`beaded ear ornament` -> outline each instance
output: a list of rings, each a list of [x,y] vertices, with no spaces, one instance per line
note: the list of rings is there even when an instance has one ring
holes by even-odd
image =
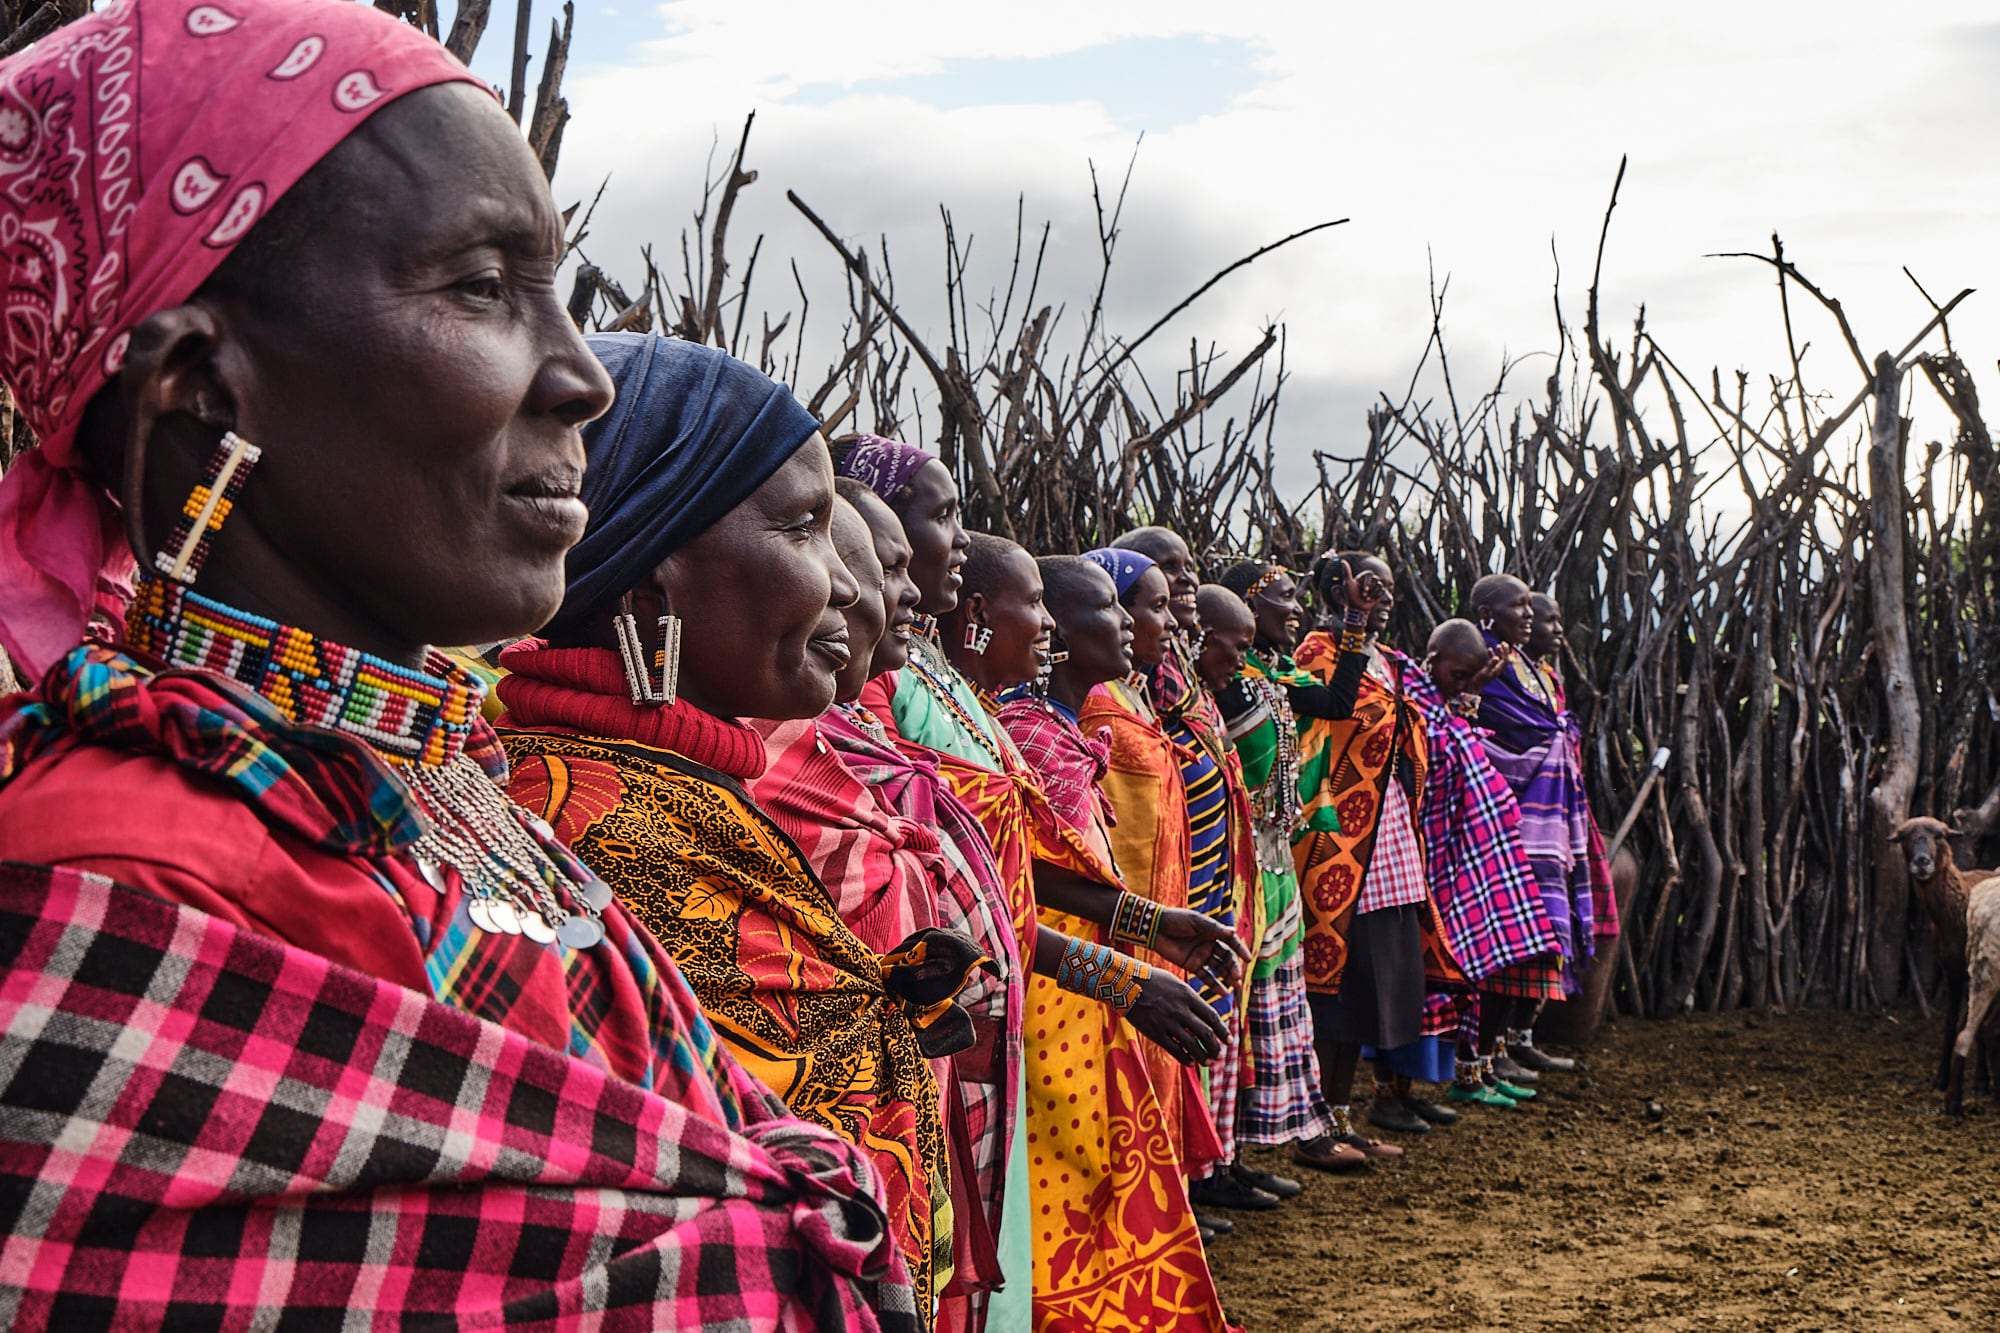
[[[968,623],[963,645],[974,654],[983,654],[989,646],[994,632],[986,626]]]
[[[181,511],[165,545],[155,553],[155,567],[163,575],[185,585],[193,585],[212,547],[213,537],[227,519],[249,475],[262,455],[259,448],[231,430],[223,435]]]
[[[633,705],[668,706],[675,704],[682,647],[682,620],[671,614],[664,614],[658,618],[659,643],[649,665],[628,593],[620,602],[621,611],[614,617],[614,630],[619,641],[620,657]]]

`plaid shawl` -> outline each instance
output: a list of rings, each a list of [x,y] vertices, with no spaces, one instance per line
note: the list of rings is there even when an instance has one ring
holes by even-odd
[[[1474,983],[1510,966],[1553,951],[1559,946],[1520,838],[1520,812],[1511,789],[1488,760],[1480,733],[1448,710],[1432,678],[1414,660],[1390,648],[1382,652],[1401,667],[1403,687],[1424,718],[1431,763],[1419,816],[1427,851],[1430,885],[1454,956]]]
[[[1489,758],[1514,791],[1522,816],[1522,842],[1531,861],[1552,924],[1561,940],[1565,989],[1573,993],[1577,985],[1575,968],[1594,954],[1594,935],[1589,863],[1588,809],[1573,745],[1545,676],[1523,656],[1516,653],[1500,676],[1483,688],[1480,723],[1489,731],[1486,747]]]
[[[5,863],[0,873],[0,1320],[14,1327],[532,1326],[619,1329],[916,1329],[916,1309],[864,1155],[825,1130],[798,1122],[731,1061],[724,1067],[747,1114],[740,1133],[722,1125],[704,1075],[689,1070],[650,1093],[480,1019],[248,931],[78,871]],[[680,1023],[700,1022],[691,995],[674,988]]]
[[[1588,838],[1588,864],[1593,936],[1599,940],[1615,938],[1621,930],[1619,914],[1606,846],[1599,824],[1589,806],[1583,754],[1582,731],[1579,719],[1569,708],[1561,672],[1550,662],[1535,662],[1536,666],[1552,692],[1569,742],[1579,790],[1583,795]]]

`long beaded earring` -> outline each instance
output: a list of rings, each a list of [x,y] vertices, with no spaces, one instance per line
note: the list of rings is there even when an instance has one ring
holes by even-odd
[[[225,433],[205,466],[202,476],[185,503],[166,544],[155,553],[155,568],[163,575],[185,585],[193,585],[211,549],[214,535],[230,514],[246,480],[260,458],[262,450],[231,430]]]
[[[963,645],[974,654],[984,654],[990,644],[993,634],[992,630],[985,626],[968,622]]]
[[[662,706],[671,706],[676,702],[682,649],[682,619],[668,612],[659,618],[660,645],[655,655],[655,664],[659,674],[658,693]]]
[[[660,642],[649,664],[628,593],[620,602],[620,609],[613,622],[631,702],[635,705],[668,706],[676,702],[681,653],[682,620],[670,614],[661,615],[658,622]]]

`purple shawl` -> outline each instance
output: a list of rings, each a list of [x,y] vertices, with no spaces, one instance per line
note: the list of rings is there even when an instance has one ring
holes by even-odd
[[[1564,722],[1550,698],[1526,685],[1524,675],[1537,669],[1517,652],[1502,674],[1483,689],[1479,723],[1489,732],[1485,747],[1488,759],[1513,790],[1521,814],[1521,840],[1534,870],[1545,908],[1562,946],[1565,991],[1576,991],[1576,968],[1595,951],[1589,867],[1589,817],[1582,781]],[[1500,642],[1489,632],[1488,645],[1498,648]]]

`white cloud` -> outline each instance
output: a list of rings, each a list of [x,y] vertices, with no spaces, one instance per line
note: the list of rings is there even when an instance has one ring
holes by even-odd
[[[1886,21],[1877,5],[1680,5],[1653,13],[1574,0],[1532,7],[1027,0],[1001,8],[898,1],[840,6],[729,0],[681,0],[659,7],[656,40],[593,62],[584,13],[558,195],[566,203],[612,172],[591,255],[629,277],[640,241],[674,252],[714,135],[727,151],[746,110],[759,110],[751,157],[763,177],[739,207],[736,254],[767,232],[759,289],[774,307],[794,304],[784,260],[797,259],[828,334],[840,280],[830,252],[783,201],[792,187],[850,238],[889,237],[901,290],[928,331],[941,334],[939,203],[977,237],[974,270],[1001,283],[1019,193],[1031,219],[1055,222],[1045,294],[1084,301],[1096,263],[1087,163],[1115,179],[1135,137],[1117,108],[1088,100],[943,110],[869,85],[948,71],[964,60],[1048,58],[1139,37],[1214,36],[1249,44],[1255,79],[1220,111],[1149,130],[1140,155],[1109,300],[1115,327],[1135,331],[1233,257],[1314,220],[1351,215],[1353,222],[1239,273],[1163,336],[1154,365],[1169,376],[1191,335],[1245,349],[1266,317],[1287,320],[1298,391],[1279,436],[1299,452],[1357,440],[1369,386],[1399,390],[1427,336],[1426,263],[1452,276],[1447,325],[1462,382],[1489,380],[1501,354],[1552,349],[1550,238],[1561,252],[1564,309],[1579,322],[1600,216],[1621,152],[1632,159],[1605,266],[1606,325],[1622,329],[1643,301],[1653,330],[1687,370],[1777,370],[1782,352],[1774,289],[1760,267],[1707,252],[1764,249],[1775,228],[1803,268],[1844,301],[1867,351],[1901,344],[1929,313],[1899,268],[1907,263],[1941,300],[1963,286],[1994,287],[1993,240],[2000,235],[2000,181],[1987,161],[2000,119],[1989,71],[2000,45],[1981,5],[1934,5]],[[1846,397],[1855,375],[1828,319],[1794,307],[1822,386]],[[1953,328],[1976,373],[2000,350],[2000,290],[1969,301]]]

